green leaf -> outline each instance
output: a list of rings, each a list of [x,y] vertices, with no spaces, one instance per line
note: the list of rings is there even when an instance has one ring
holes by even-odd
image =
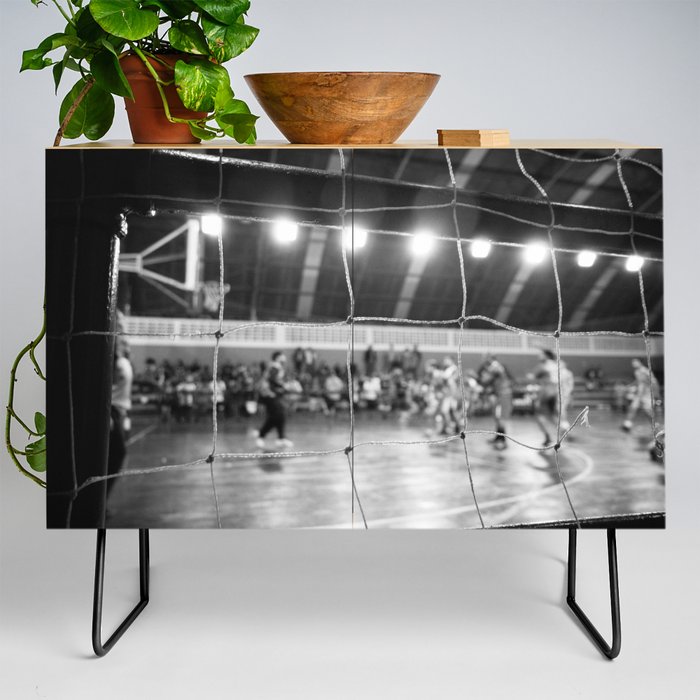
[[[90,71],[99,87],[113,94],[134,99],[132,90],[121,68],[115,51],[108,42],[104,42],[105,48],[97,52],[90,64]]]
[[[206,141],[214,138],[218,135],[216,132],[208,128],[201,123],[193,122],[189,122],[189,127],[192,134],[196,137]]]
[[[237,99],[231,99],[217,110],[216,120],[227,136],[233,138],[240,143],[255,143],[256,134],[255,129],[255,123],[259,117],[255,115],[251,114],[249,107],[244,101]]]
[[[58,33],[51,35],[42,41],[37,48],[24,51],[22,55],[22,62],[20,72],[27,70],[40,70],[48,66],[54,64],[52,60],[45,57],[47,53],[63,46],[76,45],[78,42],[76,38],[67,34]]]
[[[40,412],[35,412],[34,419],[35,426],[37,434],[44,435],[46,432],[46,419],[44,415]]]
[[[72,57],[79,61],[83,59],[90,59],[94,54],[95,50],[93,49],[87,50],[89,49],[84,49],[80,47],[75,47],[71,53]]]
[[[131,41],[135,41],[146,37],[155,32],[159,25],[159,20],[157,12],[140,9],[139,4],[136,0],[91,0],[89,7],[91,13],[96,22],[107,32]]]
[[[229,77],[226,69],[205,59],[195,58],[186,63],[182,60],[178,60],[175,65],[175,84],[179,95],[185,107],[192,110],[210,112],[214,110],[216,97],[220,90],[229,84]]]
[[[46,471],[46,437],[42,436],[38,441],[28,444],[25,449],[27,462],[34,471],[41,472]]]
[[[226,105],[235,97],[229,81],[221,83],[217,92],[215,99],[215,104],[214,108],[217,113],[225,110]]]
[[[77,138],[84,134],[89,140],[98,140],[110,129],[114,116],[114,100],[111,94],[102,89],[99,85],[95,84],[89,91],[78,106],[64,131],[65,138]],[[59,115],[59,123],[62,123],[70,108],[76,100],[85,85],[85,81],[81,78],[66,96],[61,105]]]
[[[202,20],[202,27],[208,42],[211,53],[219,63],[223,63],[242,53],[250,47],[258,35],[259,29],[238,21],[230,26],[212,20],[203,15]]]
[[[237,21],[240,16],[248,11],[250,7],[250,0],[193,0],[196,5],[207,13],[213,18],[219,22],[228,25],[232,24]]]
[[[20,72],[27,70],[40,70],[52,64],[51,59],[45,58],[45,52],[41,50],[41,47],[36,49],[26,50],[22,53],[22,64],[21,62]]]
[[[52,70],[55,88],[55,94],[56,94],[65,69],[74,70],[72,71],[80,72],[80,68],[77,62],[73,59],[73,55],[76,49],[68,49],[60,62],[55,63]]]
[[[123,51],[124,46],[127,42],[120,38],[112,35],[109,35],[100,39],[100,44],[118,59]]]
[[[242,143],[248,144],[252,145],[256,143],[257,137],[257,133],[255,128],[254,126],[248,137],[248,138],[241,142]]]
[[[242,123],[243,124],[231,125],[220,125],[226,136],[233,139],[242,144],[255,144],[257,136],[254,124],[250,124]]]
[[[56,63],[53,67],[52,72],[55,88],[55,94],[57,94],[58,89],[63,73],[66,64],[62,61]]]
[[[255,143],[256,132],[255,129],[255,122],[258,117],[247,118],[243,115],[228,115],[228,122],[217,118],[217,122],[227,136],[234,139],[240,143]],[[231,123],[235,119],[239,120],[235,123]]]
[[[192,0],[147,0],[141,4],[143,8],[151,7],[161,9],[170,19],[182,19],[197,9]]]
[[[217,117],[227,123],[233,124],[241,122],[241,118],[246,118],[253,121],[257,120],[259,118],[252,114],[248,106],[243,100],[237,99],[230,99],[224,106],[223,104],[217,113]]]
[[[226,127],[222,127],[226,135],[234,139],[239,143],[247,143],[254,144],[256,139],[256,132],[254,123],[246,122],[242,122],[234,125],[227,125]]]
[[[209,56],[210,52],[206,37],[198,24],[191,20],[173,22],[168,34],[168,38],[171,44],[175,49],[189,53]]]
[[[95,20],[88,7],[84,7],[76,13],[75,22],[75,30],[79,38],[88,43],[94,43],[106,35],[105,31]]]

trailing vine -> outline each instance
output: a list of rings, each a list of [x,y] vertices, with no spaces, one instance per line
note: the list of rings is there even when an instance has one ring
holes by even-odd
[[[5,442],[7,450],[14,464],[22,474],[42,487],[46,488],[46,482],[33,472],[42,473],[46,472],[46,417],[40,412],[35,412],[33,421],[34,427],[30,427],[29,423],[20,417],[14,405],[16,384],[18,380],[17,373],[24,359],[28,357],[35,373],[41,381],[46,381],[45,375],[36,358],[36,350],[43,340],[46,332],[45,305],[43,322],[40,332],[21,349],[14,361],[11,368],[5,420]],[[12,430],[14,425],[27,432],[27,439],[31,441],[22,449],[15,446],[12,440]],[[22,465],[22,461],[26,461],[27,466]]]
[[[255,123],[257,118],[243,101],[235,98],[228,73],[222,64],[248,50],[260,31],[246,23],[245,16],[250,7],[250,0],[68,0],[29,0],[34,5],[54,6],[65,23],[63,30],[46,37],[36,48],[23,51],[20,71],[51,68],[56,92],[65,73],[72,71],[80,76],[61,102],[59,113],[59,127],[52,145],[59,146],[63,138],[85,137],[91,140],[101,139],[112,125],[115,110],[114,95],[133,100],[133,93],[120,64],[122,53],[129,50],[139,57],[155,82],[162,100],[164,116],[172,123],[187,123],[193,135],[204,140],[227,136],[241,143],[254,143],[256,138]],[[5,422],[5,444],[12,461],[23,475],[45,488],[47,482],[36,474],[46,473],[46,416],[37,410],[32,422],[21,417],[15,406],[15,392],[20,369],[27,358],[39,380],[47,380],[36,358],[36,351],[46,333],[46,306],[40,333],[20,350],[11,367]],[[182,119],[172,115],[163,87],[174,84],[186,109],[204,114],[204,118]],[[150,62],[164,63],[172,72],[172,80],[162,80]],[[188,55],[170,67],[161,57],[163,53],[174,51]],[[26,431],[28,443],[21,448],[13,442],[13,431]]]

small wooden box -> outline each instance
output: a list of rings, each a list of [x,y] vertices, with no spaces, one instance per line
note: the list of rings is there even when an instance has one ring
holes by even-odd
[[[437,129],[438,145],[443,146],[484,147],[484,148],[501,147],[508,147],[510,144],[509,130],[447,130]]]

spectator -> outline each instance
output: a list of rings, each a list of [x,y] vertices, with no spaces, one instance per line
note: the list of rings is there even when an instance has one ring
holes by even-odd
[[[365,374],[369,376],[373,375],[377,370],[377,353],[370,344],[366,350],[364,354]]]

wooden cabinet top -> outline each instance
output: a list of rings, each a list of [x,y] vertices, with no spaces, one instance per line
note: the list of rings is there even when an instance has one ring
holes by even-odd
[[[253,145],[242,145],[230,140],[216,140],[198,144],[136,144],[127,140],[112,140],[86,143],[66,144],[58,148],[97,149],[139,149],[148,148],[225,149],[328,149],[332,148],[355,149],[422,149],[443,148],[434,140],[399,141],[393,144],[364,144],[360,145],[346,144],[291,144],[285,141],[262,140]],[[656,146],[647,146],[609,139],[515,139],[507,146],[487,148],[502,149],[609,149],[622,148],[649,149],[660,148]],[[469,146],[459,147],[449,145],[448,149],[463,148],[477,148]]]

